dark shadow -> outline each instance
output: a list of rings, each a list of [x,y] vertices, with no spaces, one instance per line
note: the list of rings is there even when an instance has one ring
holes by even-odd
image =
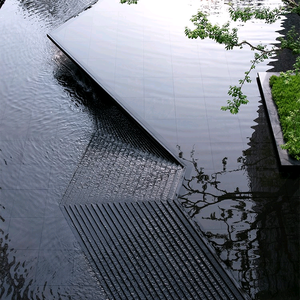
[[[3,5],[5,1],[6,0],[0,0],[0,10]]]
[[[174,198],[177,190],[177,186],[182,178],[183,169],[179,162],[137,122],[112,98],[79,67],[66,56],[61,55],[54,77],[70,96],[70,101],[77,107],[89,114],[94,122],[94,131],[70,183],[62,200],[61,205],[78,201],[86,203],[97,203],[110,201],[139,200],[169,200]],[[84,194],[79,192],[84,190]]]
[[[287,49],[282,49],[275,58],[277,60],[275,61],[270,62],[267,64],[273,68],[268,70],[268,72],[285,72],[285,71],[293,69],[293,65],[295,64],[297,55],[293,54],[291,50]],[[296,32],[300,33],[300,16],[294,13],[292,14],[287,14],[285,19],[282,21],[282,25],[283,29],[277,32],[281,35],[285,38],[286,38],[287,34],[292,28],[294,25]]]
[[[149,152],[160,157],[166,158],[171,161],[176,162],[173,156],[161,145],[136,121],[105,91],[78,66],[70,59],[66,55],[61,55],[59,63],[54,76],[59,83],[71,97],[70,98],[74,105],[88,111],[94,120],[95,128],[95,132],[101,132],[101,134],[113,135],[120,141],[129,144],[139,150]]]

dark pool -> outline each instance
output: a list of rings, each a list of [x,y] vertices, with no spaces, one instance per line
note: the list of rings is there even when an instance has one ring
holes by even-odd
[[[90,1],[39,1],[8,0],[0,2],[0,24],[1,28],[0,51],[0,246],[0,299],[101,299],[102,292],[91,267],[88,263],[59,208],[59,204],[98,125],[105,113],[118,110],[110,98],[51,42],[46,35],[72,17],[94,3]],[[237,116],[219,110],[226,100],[227,86],[236,82],[247,68],[251,52],[228,52],[208,41],[197,41],[193,50],[201,54],[196,63],[192,60],[172,70],[185,78],[177,95],[165,102],[159,97],[148,97],[136,110],[150,125],[185,161],[189,170],[180,192],[181,201],[197,222],[200,229],[228,270],[248,294],[254,299],[299,299],[299,217],[300,183],[299,175],[279,172],[265,114],[255,80],[245,88],[251,101]],[[279,24],[260,31],[260,24],[243,28],[245,36],[270,41],[278,35]],[[186,60],[185,36],[178,36],[177,31],[169,40],[180,45],[179,50]],[[196,77],[189,77],[189,70],[200,75],[204,94],[199,97]],[[256,71],[265,71],[271,68],[265,63]],[[125,176],[130,176],[129,167],[119,171]],[[160,10],[166,13],[169,7],[161,5]],[[187,6],[196,5],[191,1],[185,1]],[[184,96],[187,90],[191,96]],[[157,9],[153,3],[152,10]]]

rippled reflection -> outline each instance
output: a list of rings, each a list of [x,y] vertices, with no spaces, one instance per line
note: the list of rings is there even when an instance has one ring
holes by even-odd
[[[75,105],[67,104],[70,96],[64,94],[61,87],[53,77],[52,70],[53,65],[52,58],[53,46],[46,37],[49,27],[54,27],[86,8],[91,1],[17,1],[0,1],[0,21],[2,35],[1,44],[0,135],[0,279],[0,299],[10,300],[29,299],[83,299],[101,299],[100,295],[96,294],[94,288],[83,293],[78,283],[86,282],[89,286],[93,285],[86,262],[80,262],[81,256],[76,254],[73,243],[71,253],[78,266],[73,270],[73,260],[65,261],[63,255],[54,255],[50,246],[48,252],[40,250],[42,235],[48,236],[47,244],[56,247],[65,247],[59,254],[68,253],[65,245],[66,239],[59,246],[53,237],[57,229],[58,219],[49,218],[47,224],[55,224],[42,229],[45,208],[47,204],[48,187],[56,189],[58,185],[68,180],[73,171],[71,161],[78,149],[86,146],[86,140],[79,146],[77,142],[68,145],[67,139],[76,139],[81,128],[89,125],[86,115],[75,120],[69,117],[74,114]],[[56,279],[61,277],[70,279],[69,287]],[[62,272],[58,272],[57,267],[66,266],[73,271],[68,273],[68,269],[61,268]],[[72,131],[68,130],[66,124],[72,124],[74,128]],[[54,180],[50,179],[49,174],[57,172]],[[61,138],[57,138],[57,131],[61,131]],[[62,240],[66,235],[60,230]],[[40,196],[33,196],[38,189]],[[78,278],[83,272],[86,278]],[[52,283],[56,280],[56,286]]]
[[[3,216],[3,211],[7,208],[0,204],[0,267],[0,299],[29,299],[28,297],[29,289],[32,284],[33,280],[31,279],[26,281],[26,279],[30,273],[30,269],[32,268],[32,265],[24,260],[25,261],[19,261],[16,257],[16,251],[10,247],[10,240],[8,234],[6,234],[2,228],[6,220]]]
[[[86,0],[82,0],[78,1],[74,0],[67,1],[63,3],[58,0],[19,0],[19,4],[22,9],[31,16],[36,17],[40,17],[44,23],[48,23],[52,25],[54,20],[60,21],[64,21],[80,13],[84,9],[89,7],[97,2],[99,0],[94,0],[90,1]]]
[[[213,245],[218,255],[231,270],[236,278],[253,299],[283,299],[283,294],[291,299],[296,299],[298,294],[299,263],[298,253],[299,249],[297,228],[299,221],[294,209],[299,207],[299,177],[291,174],[282,174],[278,172],[275,157],[262,106],[259,106],[259,118],[255,120],[255,131],[250,139],[249,148],[243,152],[237,160],[238,167],[231,168],[227,158],[223,158],[222,162],[223,168],[218,172],[208,172],[197,163],[199,158],[193,155],[189,161],[193,168],[192,176],[187,179],[182,190],[181,201],[199,223],[204,234]],[[100,103],[103,99],[92,92],[96,86],[86,78],[76,66],[66,60],[56,72],[55,77],[70,95],[77,104],[89,108],[96,121],[102,116]]]

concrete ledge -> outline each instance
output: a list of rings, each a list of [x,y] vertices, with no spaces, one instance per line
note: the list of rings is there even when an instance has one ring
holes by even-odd
[[[279,75],[279,73],[265,72],[259,72],[258,75],[258,83],[262,98],[266,109],[266,113],[269,123],[274,142],[280,170],[285,171],[293,171],[300,170],[300,162],[293,158],[289,155],[287,150],[281,148],[281,146],[284,142],[283,134],[282,132],[278,114],[277,112],[277,108],[272,98],[271,89],[269,84],[269,80],[272,75]]]

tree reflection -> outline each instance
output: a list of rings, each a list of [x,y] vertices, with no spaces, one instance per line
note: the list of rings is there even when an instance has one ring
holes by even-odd
[[[248,199],[251,192],[244,192],[240,191],[238,187],[234,191],[229,191],[224,188],[220,187],[221,182],[219,179],[222,175],[234,172],[237,172],[245,169],[245,165],[243,165],[244,158],[240,156],[237,161],[242,165],[237,169],[228,171],[226,165],[227,167],[227,156],[222,159],[223,170],[211,174],[205,173],[204,168],[198,166],[198,162],[194,157],[194,150],[191,153],[191,160],[184,159],[193,165],[195,174],[189,179],[185,179],[183,186],[186,191],[181,197],[185,206],[186,207],[191,209],[191,215],[193,216],[198,213],[202,209],[209,206],[215,205],[227,199],[235,200],[239,200]],[[200,199],[191,201],[189,198],[192,194],[194,199],[196,194]]]
[[[297,211],[299,211],[299,197],[295,196],[299,191],[299,175],[293,177],[289,174],[282,174],[277,171],[276,166],[262,168],[261,164],[268,161],[269,156],[264,148],[271,146],[266,142],[260,149],[265,154],[264,159],[254,151],[255,145],[245,151],[242,156],[237,159],[238,167],[229,170],[227,156],[222,159],[222,169],[217,172],[207,172],[199,164],[192,151],[189,159],[185,159],[192,167],[192,173],[190,178],[185,178],[180,198],[184,207],[188,210],[189,214],[197,220],[204,235],[210,242],[223,262],[230,268],[236,278],[253,299],[298,299],[299,295],[298,285],[299,275],[299,220]],[[228,184],[228,178],[237,178],[243,177],[249,181],[247,186],[242,184],[243,180],[238,180],[233,184]]]
[[[242,156],[237,159],[239,165],[236,169],[228,170],[227,165],[227,156],[222,159],[223,170],[209,174],[200,166],[194,156],[194,151],[192,151],[190,160],[184,159],[193,165],[193,174],[190,179],[185,178],[183,185],[183,191],[180,198],[184,207],[187,208],[191,216],[200,219],[200,223],[204,224],[202,228],[203,233],[208,239],[216,250],[217,254],[227,266],[237,273],[238,279],[242,283],[245,290],[249,292],[251,281],[246,276],[245,271],[251,270],[251,266],[254,262],[252,258],[249,254],[250,250],[257,248],[256,221],[256,213],[254,210],[253,200],[254,194],[250,191],[244,191],[237,187],[231,190],[222,186],[222,177],[235,173],[240,173],[245,172],[245,157]],[[255,277],[252,273],[247,275],[251,277]]]

